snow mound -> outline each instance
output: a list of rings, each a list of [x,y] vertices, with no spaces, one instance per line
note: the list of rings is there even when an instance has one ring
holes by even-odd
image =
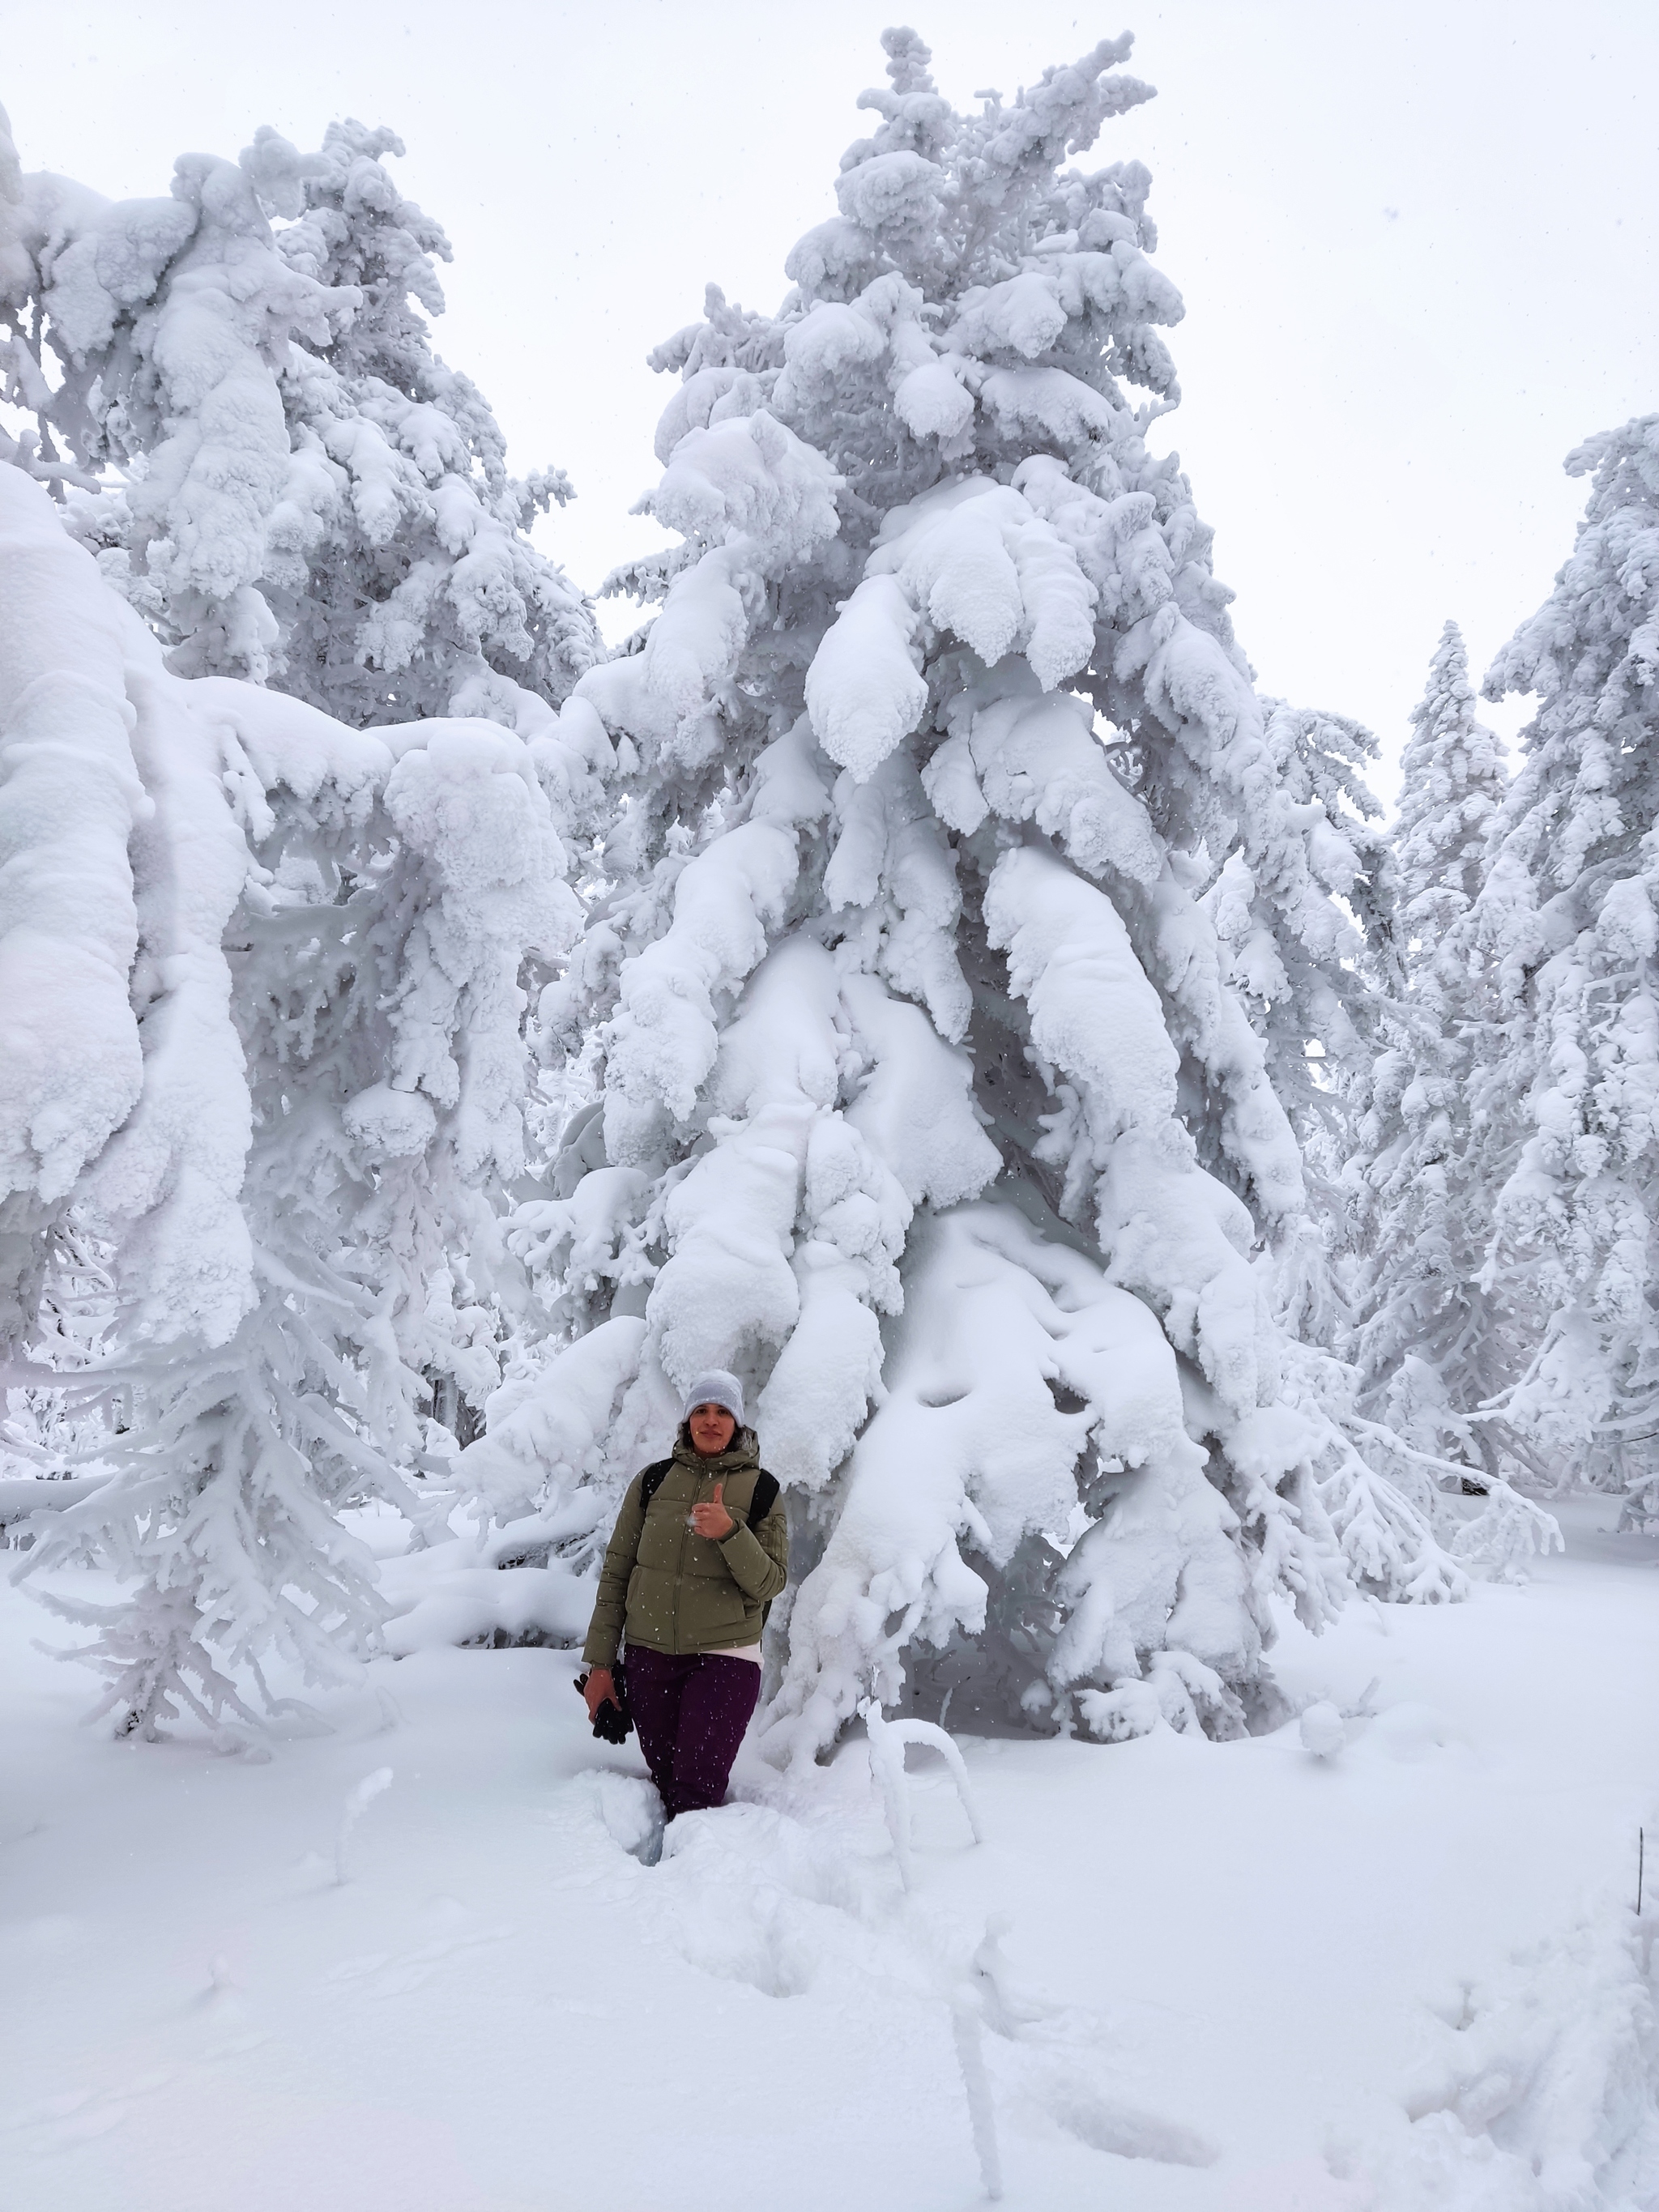
[[[1565,1930],[1516,1955],[1504,1971],[1466,1988],[1436,2025],[1435,2048],[1407,2085],[1402,2102],[1410,2126],[1352,2159],[1337,2158],[1336,2171],[1363,2172],[1388,2212],[1623,2212],[1651,2203],[1659,2186],[1659,2115],[1654,2100],[1659,2053],[1650,1964],[1654,1928],[1637,1923],[1627,1905],[1605,1898]]]

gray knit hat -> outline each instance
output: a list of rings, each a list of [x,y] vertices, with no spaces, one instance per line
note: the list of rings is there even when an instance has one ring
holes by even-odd
[[[683,1413],[687,1418],[696,1406],[711,1403],[720,1406],[729,1411],[741,1429],[744,1422],[743,1388],[737,1378],[727,1370],[711,1370],[695,1377],[684,1397]]]

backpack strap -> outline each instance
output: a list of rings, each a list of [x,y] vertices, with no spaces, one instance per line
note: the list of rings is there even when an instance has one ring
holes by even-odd
[[[763,1469],[758,1475],[752,1492],[748,1516],[748,1525],[752,1534],[757,1532],[760,1525],[775,1507],[780,1495],[780,1486],[776,1478]],[[772,1601],[769,1600],[762,1607],[762,1627],[763,1635],[772,1608]]]
[[[652,1464],[643,1470],[641,1478],[640,1502],[642,1513],[648,1510],[653,1498],[674,1462],[671,1458]]]

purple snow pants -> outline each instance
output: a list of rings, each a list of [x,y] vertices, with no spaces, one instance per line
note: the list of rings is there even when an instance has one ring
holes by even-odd
[[[624,1655],[627,1693],[644,1755],[670,1821],[681,1813],[723,1804],[730,1771],[758,1699],[762,1669],[751,1662],[720,1655],[669,1656],[644,1646],[629,1645]]]

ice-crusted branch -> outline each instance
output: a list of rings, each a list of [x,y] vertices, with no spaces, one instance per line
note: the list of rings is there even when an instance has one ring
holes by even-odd
[[[914,1744],[936,1750],[945,1759],[975,1844],[986,1839],[959,1747],[940,1726],[915,1720],[887,1721],[877,1699],[862,1700],[858,1710],[866,1724],[872,1765],[882,1798],[884,1815],[903,1886],[908,1892],[914,1885],[910,1806],[904,1761],[906,1746]]]

